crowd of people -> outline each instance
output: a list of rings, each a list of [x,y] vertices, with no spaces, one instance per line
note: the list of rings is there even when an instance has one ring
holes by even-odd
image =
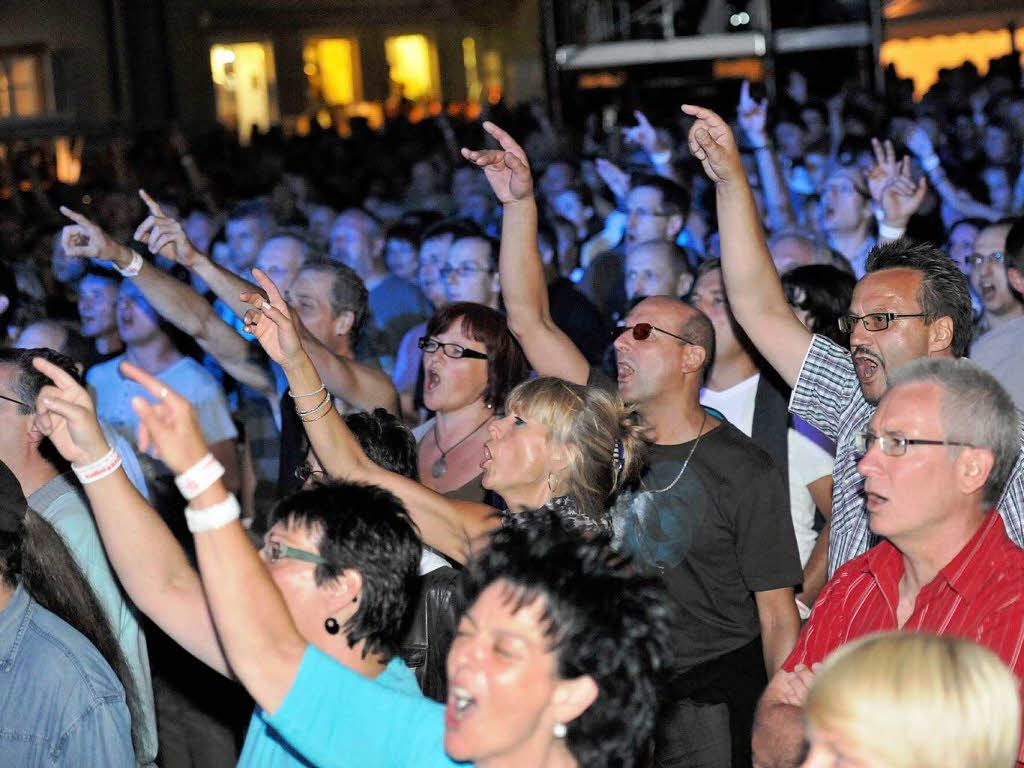
[[[1024,357],[1024,89],[999,65],[983,77],[969,64],[946,72],[918,103],[896,88],[888,101],[854,88],[814,95],[795,71],[775,104],[744,81],[728,114],[688,103],[660,122],[637,110],[634,125],[559,132],[539,107],[495,108],[479,122],[452,115],[289,137],[271,131],[241,148],[224,133],[145,135],[86,154],[77,186],[52,181],[45,156],[5,159],[0,217],[0,495],[0,764],[32,766],[528,766],[969,768],[1022,766],[1020,694],[1024,664]]]

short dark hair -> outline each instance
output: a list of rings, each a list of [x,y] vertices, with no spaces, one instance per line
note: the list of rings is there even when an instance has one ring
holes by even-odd
[[[228,212],[227,221],[235,221],[250,218],[254,218],[259,220],[263,226],[266,226],[270,219],[271,214],[268,205],[263,200],[257,199],[241,201]]]
[[[844,348],[849,345],[849,334],[843,333],[838,326],[838,319],[848,312],[856,280],[852,275],[831,265],[814,264],[795,267],[781,276],[783,290],[789,303],[809,313],[811,320],[811,331],[825,336]]]
[[[502,406],[512,388],[527,377],[530,367],[518,342],[510,332],[504,315],[484,305],[471,302],[455,302],[440,309],[427,321],[426,336],[434,336],[447,330],[457,321],[461,320],[463,329],[467,336],[485,345],[488,357],[488,377],[484,395],[484,402],[493,408]]]
[[[346,265],[326,258],[314,258],[305,260],[300,271],[314,270],[331,275],[333,279],[329,295],[329,299],[332,313],[337,316],[347,311],[352,311],[354,316],[352,328],[350,333],[353,343],[357,341],[369,313],[368,292],[362,278],[352,269]]]
[[[957,266],[944,251],[929,243],[915,243],[905,237],[875,246],[871,251],[865,267],[867,274],[889,269],[904,268],[920,272],[922,277],[921,288],[917,298],[921,311],[928,315],[924,322],[929,323],[940,317],[950,317],[953,324],[952,354],[956,357],[963,357],[967,352],[973,333],[973,317],[971,297],[967,279]]]
[[[477,223],[469,219],[459,217],[446,219],[429,226],[424,230],[420,239],[420,244],[430,239],[452,235],[453,241],[464,237],[483,236],[484,232]]]
[[[24,349],[9,348],[0,350],[0,364],[14,365],[18,370],[18,374],[12,381],[12,390],[17,399],[27,404],[30,407],[18,406],[18,412],[23,415],[35,412],[36,401],[42,388],[52,383],[50,379],[32,365],[32,358],[40,357],[62,369],[78,382],[82,382],[73,360],[59,352],[45,348]]]
[[[369,459],[379,466],[390,471],[418,481],[419,477],[418,470],[417,442],[410,428],[394,415],[381,408],[376,408],[372,413],[358,412],[345,416],[345,422]]]
[[[315,566],[314,579],[319,586],[338,578],[347,569],[357,570],[363,579],[360,605],[344,628],[350,647],[365,639],[364,654],[377,653],[390,657],[398,653],[404,633],[406,615],[417,590],[418,570],[422,549],[415,527],[401,502],[389,492],[376,486],[332,481],[302,490],[280,501],[271,513],[270,526],[277,523],[301,527],[317,537],[318,554],[329,562]]]
[[[305,228],[294,226],[281,226],[275,228],[268,233],[264,239],[264,244],[276,239],[289,239],[299,244],[302,249],[302,257],[303,261],[310,258],[315,259],[322,259],[326,257],[320,250]]]
[[[505,597],[513,611],[542,600],[541,628],[557,661],[557,674],[562,680],[590,676],[598,686],[598,698],[579,716],[567,725],[567,745],[579,765],[593,768],[645,766],[650,759],[661,688],[671,666],[669,598],[659,580],[637,574],[628,561],[610,549],[607,537],[584,539],[568,531],[554,513],[544,525],[500,528],[466,574],[463,591],[467,606],[492,584],[502,583]]]
[[[673,215],[677,214],[685,217],[690,210],[691,200],[689,192],[673,181],[657,175],[646,173],[635,173],[631,176],[630,185],[630,190],[640,187],[647,187],[657,189],[662,197],[662,207]]]
[[[500,241],[484,233],[456,236],[452,242],[452,247],[457,242],[464,240],[471,239],[483,241],[488,247],[488,259],[491,266],[492,272],[497,272],[499,267]]]
[[[1024,275],[1024,217],[1013,218],[1011,227],[1006,237],[1005,256],[1005,265],[1007,269],[1014,269]]]
[[[118,287],[123,280],[122,276],[115,271],[94,263],[90,261],[86,263],[85,271],[80,281],[90,277],[107,281]]]
[[[410,223],[400,222],[388,229],[386,236],[386,241],[395,240],[404,241],[410,243],[414,248],[418,249],[421,242],[421,228]]]

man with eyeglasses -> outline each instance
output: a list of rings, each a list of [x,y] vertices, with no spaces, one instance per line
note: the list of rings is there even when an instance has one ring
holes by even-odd
[[[669,697],[658,725],[655,763],[659,768],[749,766],[753,709],[765,684],[791,650],[800,628],[792,586],[801,583],[802,573],[782,474],[769,457],[735,426],[700,407],[699,393],[715,349],[714,327],[703,313],[672,296],[644,298],[630,311],[614,339],[619,395],[633,407],[651,442],[649,466],[638,484],[621,493],[612,510],[616,547],[633,557],[636,566],[661,577],[667,586],[675,616],[676,659],[669,675]],[[503,131],[488,123],[486,128],[501,144],[503,151],[464,152],[467,158],[486,169],[486,176],[504,206],[500,270],[509,326],[538,374],[556,376],[578,384],[608,385],[551,317],[541,261],[536,245],[537,210],[524,151]]]
[[[980,230],[974,241],[971,254],[968,258],[970,286],[981,301],[983,311],[975,326],[976,340],[1007,322],[1024,315],[1024,305],[1019,294],[1010,281],[1007,259],[1008,237],[1014,222],[1010,220],[994,223]]]
[[[689,136],[690,148],[715,184],[721,236],[723,278],[735,317],[761,354],[793,389],[790,409],[837,442],[829,549],[829,574],[878,542],[870,527],[852,440],[865,428],[895,371],[914,359],[963,357],[971,338],[971,302],[966,278],[944,252],[927,244],[915,244],[902,239],[880,245],[871,252],[865,275],[856,285],[848,316],[842,321],[851,331],[849,351],[820,335],[812,335],[789,307],[763,236],[754,202],[731,129],[716,113],[700,107],[687,105],[684,111],[698,118]],[[1019,545],[1024,541],[1024,468],[1018,463],[997,506],[1011,539]]]
[[[1007,537],[1003,522],[993,507],[1020,457],[1017,412],[1009,396],[989,374],[965,359],[931,358],[915,360],[893,374],[889,387],[866,427],[855,434],[853,443],[858,456],[857,471],[863,476],[871,529],[883,542],[844,565],[825,587],[793,653],[773,679],[760,702],[753,740],[755,763],[759,768],[789,768],[798,764],[805,737],[803,706],[819,665],[836,648],[866,634],[888,631],[928,632],[971,639],[997,653],[1020,680],[1024,675],[1024,552]]]
[[[989,234],[997,225],[984,229],[977,237],[971,259],[972,268],[971,281],[995,285],[1004,296],[1001,306],[1007,309],[998,315],[993,314],[988,323],[990,329],[972,344],[970,358],[994,375],[1008,391],[1018,407],[1024,410],[1024,355],[1020,354],[1024,346],[1024,306],[1021,302],[1021,296],[1024,292],[1024,218],[1016,220],[1004,235],[1002,249],[997,251],[989,251],[993,244],[988,242]],[[989,318],[990,310],[986,303],[985,318]]]
[[[473,302],[498,310],[500,290],[497,268],[498,244],[483,234],[461,237],[454,240],[448,250],[445,263],[439,271],[444,284],[448,302]]]

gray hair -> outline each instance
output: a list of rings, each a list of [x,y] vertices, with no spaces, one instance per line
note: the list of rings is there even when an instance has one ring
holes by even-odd
[[[801,241],[812,253],[812,264],[822,264],[835,266],[833,251],[825,240],[805,230],[794,227],[784,227],[774,231],[769,240],[769,249],[773,248],[779,242],[786,239],[793,239]]]
[[[889,388],[917,382],[934,383],[942,389],[941,420],[945,439],[965,442],[976,447],[986,449],[993,454],[994,462],[982,492],[982,501],[990,505],[997,503],[1017,461],[1020,450],[1020,429],[1018,413],[1010,396],[992,375],[970,360],[959,358],[921,358],[913,361],[893,373],[889,380]]]

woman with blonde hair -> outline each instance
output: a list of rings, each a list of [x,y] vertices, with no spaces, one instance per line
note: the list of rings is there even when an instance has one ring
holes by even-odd
[[[802,768],[824,768],[836,765],[865,768],[1013,768],[1020,744],[1021,710],[1017,680],[993,652],[968,640],[920,633],[886,633],[863,637],[836,650],[817,674],[806,704],[810,750]]]
[[[504,416],[490,422],[480,457],[482,486],[502,496],[509,510],[499,513],[488,505],[446,497],[413,480],[385,470],[370,461],[325,396],[322,382],[295,330],[289,308],[272,282],[260,273],[255,274],[270,301],[257,292],[243,294],[241,298],[259,308],[245,313],[246,330],[254,334],[272,359],[279,363],[287,376],[294,403],[321,464],[331,476],[387,488],[403,502],[419,528],[423,542],[462,564],[487,543],[488,534],[498,527],[547,520],[552,509],[566,526],[585,535],[610,534],[609,501],[625,481],[637,475],[646,455],[646,443],[616,394],[543,377],[521,383],[507,397]]]

